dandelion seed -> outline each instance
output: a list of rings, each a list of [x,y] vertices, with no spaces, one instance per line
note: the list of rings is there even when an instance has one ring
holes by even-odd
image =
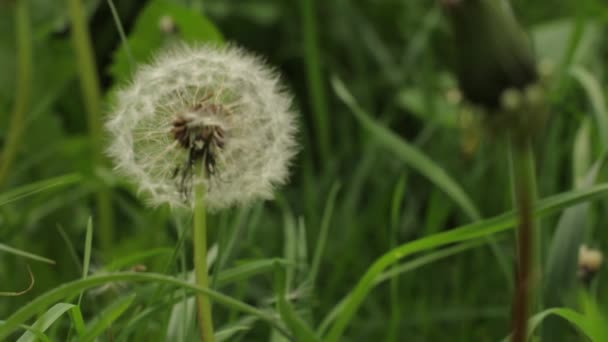
[[[112,140],[108,153],[115,161],[117,170],[136,182],[140,191],[146,195],[152,205],[169,204],[174,207],[194,207],[192,187],[203,182],[206,189],[206,206],[213,211],[234,205],[245,204],[257,199],[270,199],[274,188],[287,180],[289,162],[296,152],[295,134],[296,130],[295,114],[292,110],[291,97],[286,94],[276,73],[263,64],[261,60],[234,46],[220,47],[206,45],[195,47],[181,46],[163,53],[151,64],[141,67],[135,75],[132,83],[118,92],[116,104],[107,124]]]

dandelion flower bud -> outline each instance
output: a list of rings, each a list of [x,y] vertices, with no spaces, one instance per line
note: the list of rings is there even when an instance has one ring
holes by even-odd
[[[163,53],[152,63],[138,69],[130,85],[118,91],[116,103],[107,125],[112,141],[107,153],[115,160],[117,170],[137,183],[140,191],[146,194],[152,205],[168,204],[174,207],[193,207],[194,186],[203,182],[206,189],[206,205],[212,211],[260,199],[271,199],[274,186],[283,184],[288,176],[288,165],[296,150],[296,119],[291,107],[291,97],[285,93],[276,73],[263,64],[261,60],[236,47],[219,47],[206,45],[195,47],[182,46]]]
[[[588,284],[592,279],[594,275],[598,272],[601,267],[603,263],[603,255],[601,251],[596,249],[589,248],[585,245],[581,245],[579,249],[578,266],[579,270],[578,273],[579,278],[585,283]]]
[[[457,64],[457,74],[460,86],[466,98],[473,103],[492,109],[499,107],[502,92],[509,88],[522,89],[538,80],[534,56],[529,38],[520,26],[513,13],[508,1],[504,0],[442,0],[443,6],[450,20],[456,44]]]

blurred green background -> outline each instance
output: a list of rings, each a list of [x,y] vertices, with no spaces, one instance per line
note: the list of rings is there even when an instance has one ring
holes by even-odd
[[[512,209],[506,146],[484,133],[478,118],[462,108],[452,70],[454,52],[448,23],[437,2],[425,0],[296,0],[189,0],[115,1],[117,13],[127,35],[129,51],[124,47],[108,1],[83,1],[102,97],[99,115],[108,112],[114,87],[128,81],[135,67],[129,63],[129,52],[137,63],[147,62],[158,48],[184,39],[189,42],[226,40],[254,51],[280,70],[300,112],[300,152],[292,167],[291,183],[276,192],[276,200],[210,216],[211,242],[220,248],[213,267],[218,273],[238,270],[218,291],[274,313],[276,288],[273,267],[263,267],[261,261],[283,260],[286,264],[288,297],[303,320],[315,328],[352,288],[376,259],[393,247]],[[36,279],[33,288],[20,296],[0,296],[0,321],[45,292],[82,277],[83,259],[92,276],[115,271],[144,270],[183,279],[192,267],[187,214],[146,207],[131,184],[112,174],[110,162],[96,162],[105,141],[91,138],[92,126],[78,68],[81,56],[70,38],[74,32],[67,1],[28,0],[32,54],[31,88],[13,160],[0,187],[0,291],[19,291],[29,287],[28,266]],[[345,333],[344,341],[498,341],[509,334],[514,260],[513,232],[493,236],[493,249],[486,239],[469,240],[466,245],[451,245],[447,249],[429,249],[408,259],[412,267],[378,285],[365,300]],[[605,99],[608,5],[602,0],[535,2],[516,0],[511,2],[522,24],[532,36],[538,60],[554,65],[548,99],[551,116],[544,130],[535,137],[539,194],[541,198],[603,182],[606,172],[584,183],[593,164],[604,159],[608,118]],[[148,281],[144,283],[115,283],[86,292],[79,306],[87,327],[92,327],[118,300],[136,294],[126,310],[101,329],[100,341],[196,340],[194,310],[184,304],[185,291]],[[553,215],[542,220],[545,266],[556,278],[542,277],[549,307],[557,306],[583,310],[577,296],[582,287],[576,279],[576,258],[581,242],[604,251],[608,246],[606,201],[597,201],[565,216]],[[19,96],[16,1],[0,1],[0,148],[6,151]],[[231,341],[283,341],[270,326],[223,305],[215,305],[215,324]],[[70,314],[59,316],[45,333],[54,342],[77,338]],[[598,272],[587,294],[600,309],[608,310],[604,271]],[[559,334],[550,341],[580,341],[583,337],[563,320],[549,320]],[[97,204],[99,191],[108,191],[113,218],[104,229]],[[357,103],[344,103],[330,80],[342,80]],[[472,210],[444,192],[453,183],[470,199]],[[91,257],[87,260],[85,240],[89,216],[94,224]],[[8,246],[54,260],[53,266],[7,249]],[[321,255],[317,279],[309,279],[316,251]],[[558,224],[571,235],[556,242]],[[47,190],[41,181],[65,175]],[[77,302],[78,290],[62,302]],[[439,169],[446,173],[437,178],[430,174]],[[259,267],[248,273],[242,270],[248,265]],[[17,340],[23,329],[10,337]],[[357,106],[363,113],[352,115]]]

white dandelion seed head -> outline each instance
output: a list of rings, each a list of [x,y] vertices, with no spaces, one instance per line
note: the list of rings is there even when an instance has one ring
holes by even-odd
[[[286,182],[289,163],[297,149],[295,140],[296,120],[290,97],[281,85],[278,75],[258,58],[234,46],[221,47],[210,45],[192,47],[184,45],[162,53],[150,64],[139,68],[130,84],[117,92],[115,105],[106,125],[111,137],[108,153],[115,162],[117,170],[137,183],[140,192],[144,193],[152,206],[167,203],[173,207],[194,207],[194,186],[200,182],[205,183],[207,208],[214,210],[247,203],[257,199],[272,199],[273,188]]]

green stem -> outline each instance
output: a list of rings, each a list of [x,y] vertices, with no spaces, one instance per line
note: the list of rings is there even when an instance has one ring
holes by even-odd
[[[536,199],[536,180],[533,151],[529,139],[522,139],[525,141],[517,141],[512,137],[511,146],[512,180],[514,205],[518,215],[517,246],[517,264],[516,291],[513,304],[513,342],[526,342],[527,324],[531,308],[536,306],[535,302],[539,295],[535,292],[537,280],[540,269],[540,231],[535,230],[534,207]]]
[[[79,74],[84,97],[84,101],[88,116],[89,131],[92,149],[92,161],[94,170],[103,164],[102,132],[101,109],[101,92],[92,48],[84,9],[80,0],[68,0],[72,29],[72,41],[76,54]],[[110,246],[113,240],[113,231],[112,227],[113,217],[111,203],[110,190],[106,187],[102,187],[97,194],[97,206],[99,221],[96,231],[99,235],[98,240],[101,244],[101,248],[105,249]]]
[[[205,184],[201,182],[195,185],[195,198],[194,221],[193,226],[194,262],[196,281],[196,285],[201,288],[209,288],[207,260],[207,233],[205,201]],[[206,342],[211,342],[215,341],[214,337],[212,317],[211,304],[207,296],[200,294],[197,297],[198,319],[201,336],[201,341]]]
[[[307,70],[307,78],[309,94],[312,104],[313,110],[315,117],[314,123],[321,156],[321,160],[330,160],[330,131],[328,119],[328,113],[326,97],[322,75],[315,10],[315,0],[300,0],[305,48],[305,62]]]
[[[0,164],[0,188],[5,183],[11,166],[20,146],[21,137],[25,127],[25,118],[30,100],[31,90],[32,66],[32,47],[30,22],[28,5],[28,1],[24,0],[17,1],[15,19],[17,46],[17,59],[18,63],[17,80],[16,99],[14,111],[9,126],[6,143]]]

